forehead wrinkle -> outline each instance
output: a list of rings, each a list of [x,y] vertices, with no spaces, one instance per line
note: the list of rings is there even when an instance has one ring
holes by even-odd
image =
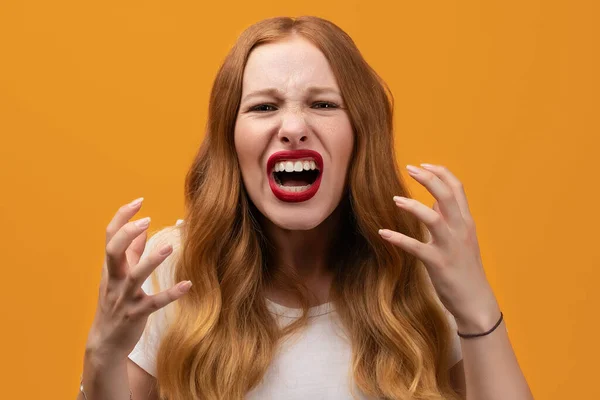
[[[324,78],[317,68],[308,68],[296,68],[284,73],[277,73],[264,69],[262,73],[258,75],[251,72],[246,78],[244,83],[245,88],[248,93],[275,87],[281,94],[288,94],[305,91],[309,89],[313,86],[324,87],[331,87],[337,90],[337,86],[333,80]]]
[[[322,53],[312,45],[301,42],[292,44],[288,43],[274,43],[258,47],[248,61],[244,74],[243,89],[244,94],[270,87],[275,87],[284,94],[294,93],[296,91],[300,92],[308,86],[329,86],[334,88],[339,92],[335,78],[326,59]]]

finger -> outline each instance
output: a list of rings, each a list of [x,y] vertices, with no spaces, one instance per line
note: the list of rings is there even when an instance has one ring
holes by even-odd
[[[148,233],[148,230],[144,230],[143,232],[134,239],[131,245],[126,252],[127,260],[129,265],[133,266],[138,264],[146,246],[146,242]]]
[[[129,268],[127,262],[126,251],[132,243],[135,238],[139,236],[142,232],[148,228],[151,219],[147,217],[136,221],[129,222],[122,226],[110,240],[106,247],[106,259],[107,269],[110,277],[122,278],[126,276]]]
[[[416,200],[407,198],[400,196],[394,196],[394,200],[397,206],[411,213],[421,220],[426,226],[435,240],[440,243],[448,243],[450,239],[450,232],[446,223],[440,213],[435,211]]]
[[[462,183],[447,167],[428,164],[421,164],[422,167],[436,174],[453,192],[462,215],[465,220],[472,220],[472,217],[466,194]]]
[[[148,297],[144,301],[144,308],[147,314],[150,314],[164,307],[180,298],[188,292],[192,285],[191,281],[183,281],[169,289]]]
[[[434,197],[438,201],[441,212],[450,227],[457,230],[464,227],[464,219],[453,192],[437,175],[430,171],[408,165],[407,168],[411,176],[425,187]]]
[[[399,247],[423,261],[426,264],[434,264],[434,254],[432,246],[423,243],[398,232],[387,229],[380,229],[379,232],[380,236],[385,240]]]
[[[128,204],[121,206],[112,219],[108,225],[106,231],[106,237],[105,244],[107,244],[123,225],[124,225],[138,212],[141,206],[144,199],[145,198],[141,197]]]
[[[435,211],[440,213],[441,215],[441,210],[440,210],[438,202],[437,201],[435,202],[434,203],[432,207],[434,211],[435,209]]]
[[[163,244],[160,248],[154,249],[149,253],[148,257],[144,257],[138,264],[130,268],[129,276],[130,284],[128,285],[130,293],[136,291],[150,275],[172,252],[173,248],[171,244]]]

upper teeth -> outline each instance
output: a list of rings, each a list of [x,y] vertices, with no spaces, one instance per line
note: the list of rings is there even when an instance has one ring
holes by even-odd
[[[313,161],[303,160],[305,161],[294,161],[296,162],[288,161],[283,161],[275,163],[275,172],[295,172],[293,171],[299,172],[305,170],[312,170],[316,169],[316,163]]]

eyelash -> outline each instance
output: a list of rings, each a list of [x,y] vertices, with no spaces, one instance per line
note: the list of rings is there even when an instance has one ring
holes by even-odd
[[[312,105],[317,104],[325,104],[329,106],[329,107],[322,109],[335,109],[340,107],[336,104],[331,102],[321,101],[320,102],[316,102]],[[260,104],[250,108],[249,112],[250,111],[262,112],[262,113],[267,112],[269,111],[262,110],[258,110],[259,107],[267,106],[272,107],[276,107],[270,104]]]

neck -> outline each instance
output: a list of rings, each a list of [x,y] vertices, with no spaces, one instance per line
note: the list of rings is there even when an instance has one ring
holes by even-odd
[[[289,230],[278,227],[266,218],[261,217],[261,222],[266,236],[274,248],[270,257],[270,263],[275,270],[285,270],[298,276],[301,280],[316,297],[315,301],[310,300],[311,306],[328,302],[329,290],[333,276],[329,263],[332,247],[339,232],[340,217],[341,213],[339,206],[328,218],[315,228],[308,230]],[[298,306],[297,302],[288,294],[280,288],[272,286],[267,292],[267,296],[277,303],[292,307]]]

